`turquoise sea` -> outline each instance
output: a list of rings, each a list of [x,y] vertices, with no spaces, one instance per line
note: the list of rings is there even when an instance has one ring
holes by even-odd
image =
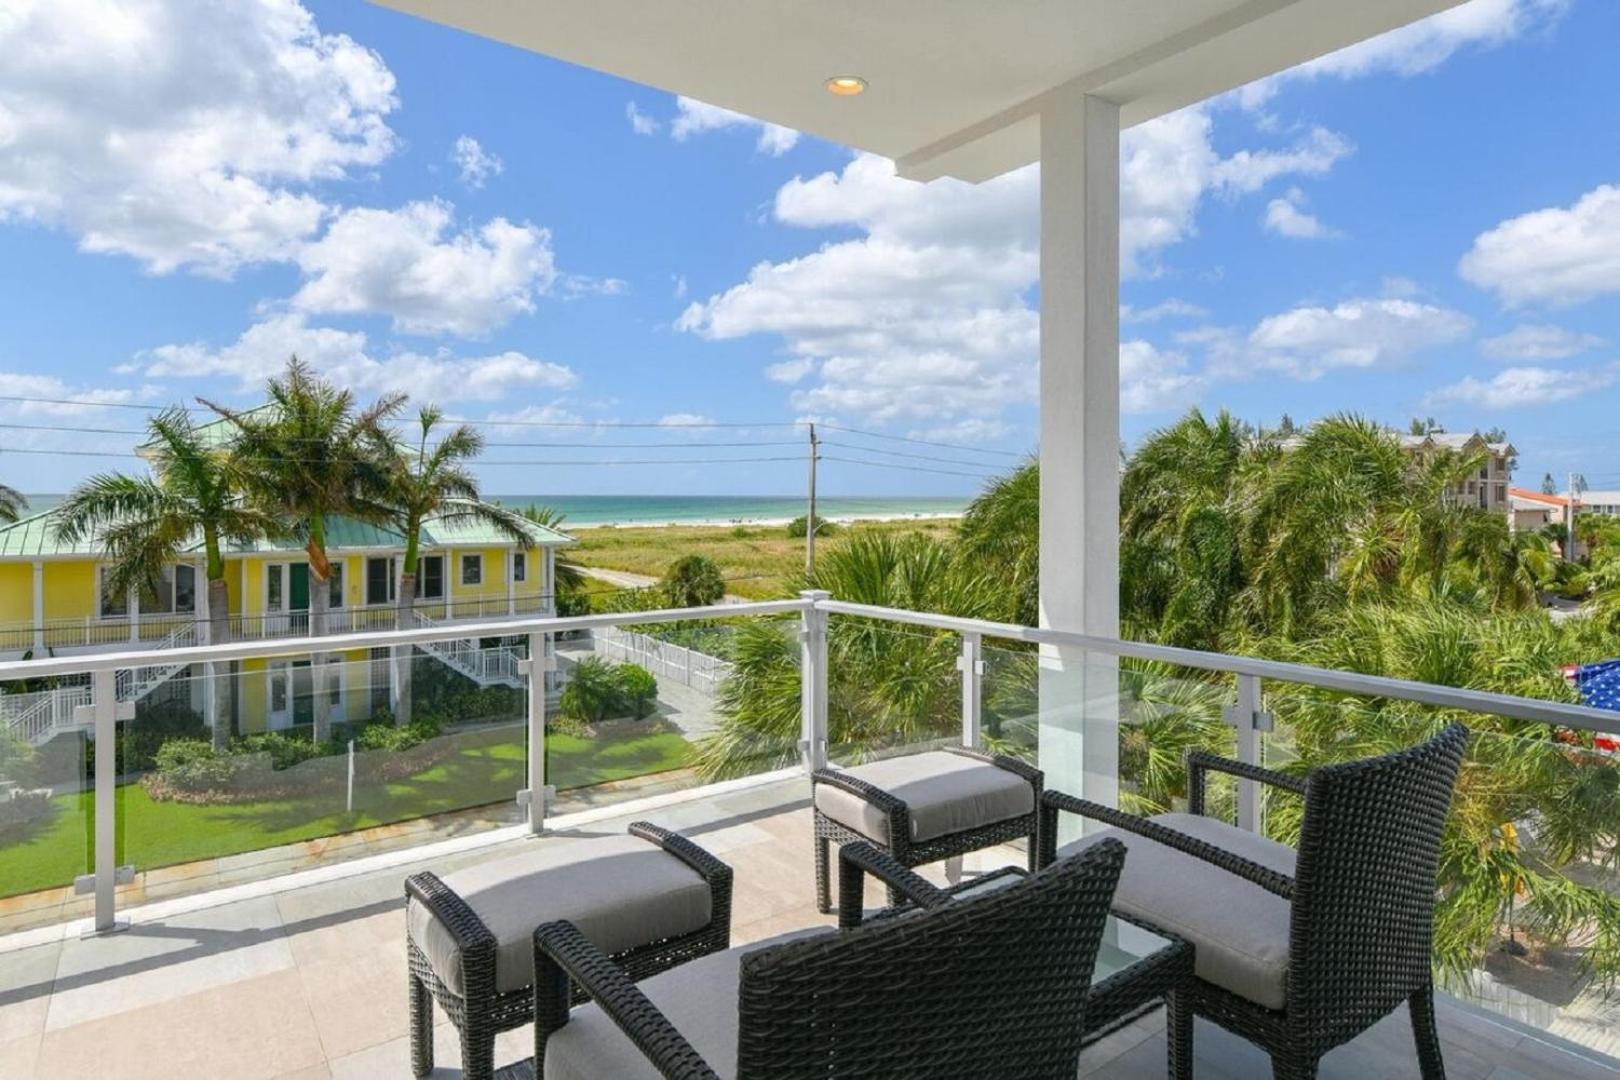
[[[803,496],[543,495],[495,494],[489,497],[511,507],[534,505],[552,506],[564,514],[568,526],[692,524],[709,523],[718,524],[786,520],[806,513]],[[818,499],[818,513],[828,519],[923,517],[961,514],[970,498],[966,497],[874,496],[852,497],[826,496]],[[48,509],[61,501],[61,494],[28,495],[31,513]]]

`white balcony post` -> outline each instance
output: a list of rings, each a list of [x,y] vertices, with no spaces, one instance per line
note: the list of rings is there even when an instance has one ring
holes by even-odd
[[[982,742],[982,679],[984,672],[984,663],[982,657],[982,635],[972,632],[962,633],[961,654],[958,660],[958,667],[962,675],[962,744],[966,747],[978,749]]]
[[[136,643],[139,639],[139,627],[140,617],[139,594],[137,590],[131,588],[126,595],[126,610],[128,614],[129,630],[129,642]]]
[[[1271,729],[1271,717],[1262,709],[1262,683],[1258,676],[1238,674],[1236,678],[1237,699],[1235,704],[1224,709],[1226,721],[1234,726],[1236,738],[1236,756],[1238,760],[1251,765],[1262,765],[1260,740],[1261,732]],[[1252,779],[1238,778],[1236,782],[1236,813],[1238,826],[1246,831],[1259,832],[1262,826],[1262,796],[1260,784]]]
[[[519,663],[520,673],[527,676],[528,698],[527,823],[532,834],[538,835],[543,832],[547,797],[546,772],[546,713],[547,675],[554,663],[551,653],[549,633],[537,632],[528,635],[529,659]]]
[[[96,751],[94,767],[94,926],[97,933],[111,932],[120,928],[116,919],[117,848],[116,793],[117,767],[117,723],[120,717],[120,704],[117,700],[116,670],[97,670],[92,676],[92,700],[91,705]],[[126,711],[133,718],[133,702]]]
[[[1107,637],[1118,636],[1119,408],[1119,110],[1117,104],[1073,90],[1053,93],[1040,111],[1041,187],[1040,474],[1040,625]],[[1106,805],[1118,804],[1118,661],[1076,649],[1042,647],[1039,682],[1039,762],[1050,788],[1065,790]]]
[[[43,657],[46,646],[44,612],[44,563],[36,559],[32,565],[33,607],[33,649],[36,657]]]
[[[830,599],[831,594],[823,590],[803,590],[799,596],[808,602],[802,616],[801,643],[801,756],[807,773],[827,766],[828,719],[827,702],[828,687],[827,613],[814,606],[817,602]]]

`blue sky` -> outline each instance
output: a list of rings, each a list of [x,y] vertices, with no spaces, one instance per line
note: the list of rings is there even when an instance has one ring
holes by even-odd
[[[1,404],[0,480],[33,492],[61,491],[90,472],[139,464],[86,452],[128,452],[145,405],[207,396],[239,405],[294,350],[365,397],[397,387],[486,426],[491,448],[492,461],[700,460],[679,465],[489,465],[483,479],[492,493],[795,493],[804,483],[801,461],[702,460],[795,457],[798,419],[1003,453],[955,451],[834,432],[822,478],[831,494],[958,493],[1035,443],[1035,168],[976,187],[897,181],[889,162],[363,4],[263,0],[225,7],[192,0],[87,1],[22,0],[0,44],[0,394],[105,405]],[[1268,422],[1354,409],[1393,423],[1432,414],[1452,430],[1505,427],[1521,452],[1520,483],[1580,470],[1598,487],[1620,487],[1620,313],[1620,144],[1611,114],[1620,98],[1620,6],[1596,0],[1476,0],[1426,22],[1124,135],[1124,435],[1131,442],[1194,404]]]

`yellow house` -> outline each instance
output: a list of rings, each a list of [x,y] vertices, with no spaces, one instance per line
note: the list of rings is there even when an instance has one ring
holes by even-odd
[[[52,510],[0,527],[0,658],[15,658],[196,644],[205,636],[207,594],[200,536],[163,575],[155,597],[111,594],[104,589],[105,562],[95,541],[67,545],[56,537]],[[415,616],[420,624],[553,612],[555,549],[573,540],[560,532],[527,522],[530,544],[523,547],[490,526],[475,521],[430,519],[422,527]],[[310,576],[304,549],[294,541],[266,540],[229,549],[225,563],[231,639],[264,639],[308,634]],[[337,517],[327,525],[327,545],[335,571],[330,581],[328,633],[393,627],[405,538],[394,530]],[[244,661],[236,667],[231,708],[234,729],[246,732],[289,727],[309,721],[315,708],[309,658]],[[362,720],[390,701],[386,655],[352,651],[330,658],[328,717],[334,722]],[[0,696],[0,727],[24,727],[31,741],[42,742],[73,723],[70,703],[38,693]],[[517,685],[515,667],[493,652],[449,644],[420,649],[417,664],[432,658],[480,683]],[[200,709],[203,679],[177,679],[179,669],[144,669],[126,687],[123,697],[137,701],[168,693]]]

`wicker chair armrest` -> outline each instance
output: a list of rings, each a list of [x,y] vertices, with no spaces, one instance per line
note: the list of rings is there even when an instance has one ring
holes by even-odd
[[[1189,812],[1200,816],[1205,813],[1206,772],[1213,771],[1253,780],[1302,795],[1306,789],[1306,781],[1302,778],[1251,764],[1197,750],[1191,750],[1186,755]]]
[[[645,821],[637,821],[627,827],[630,834],[655,843],[668,853],[680,860],[705,879],[713,889],[718,886],[729,889],[733,878],[733,871],[730,866],[693,841],[673,831]]]
[[[540,976],[546,964],[553,964],[574,982],[668,1080],[720,1080],[717,1074],[620,967],[583,936],[571,922],[559,921],[541,925],[534,934],[537,990],[546,980]],[[549,1005],[543,998],[537,1000],[537,1017]]]
[[[423,871],[406,878],[405,889],[407,898],[423,905],[449,932],[466,959],[481,949],[487,950],[492,963],[496,944],[495,936],[459,894],[447,886],[432,871]]]
[[[1039,791],[1044,779],[1043,771],[1019,759],[1010,756],[994,754],[972,748],[951,746],[944,748],[946,752],[960,756],[972,758],[1016,774],[1028,781]]]
[[[896,812],[909,814],[909,807],[902,799],[859,778],[842,771],[833,769],[820,769],[812,773],[812,784],[825,784],[842,789],[863,799],[892,817]]]
[[[864,874],[868,872],[921,908],[928,909],[941,906],[949,902],[949,894],[930,883],[882,850],[863,842],[852,842],[839,847],[839,923],[841,930],[861,925],[864,905]]]
[[[1058,811],[1074,813],[1141,836],[1190,855],[1244,879],[1291,902],[1294,892],[1294,879],[1215,845],[1155,822],[1061,792],[1049,791],[1042,796],[1041,863],[1043,867],[1055,860],[1055,841]]]

